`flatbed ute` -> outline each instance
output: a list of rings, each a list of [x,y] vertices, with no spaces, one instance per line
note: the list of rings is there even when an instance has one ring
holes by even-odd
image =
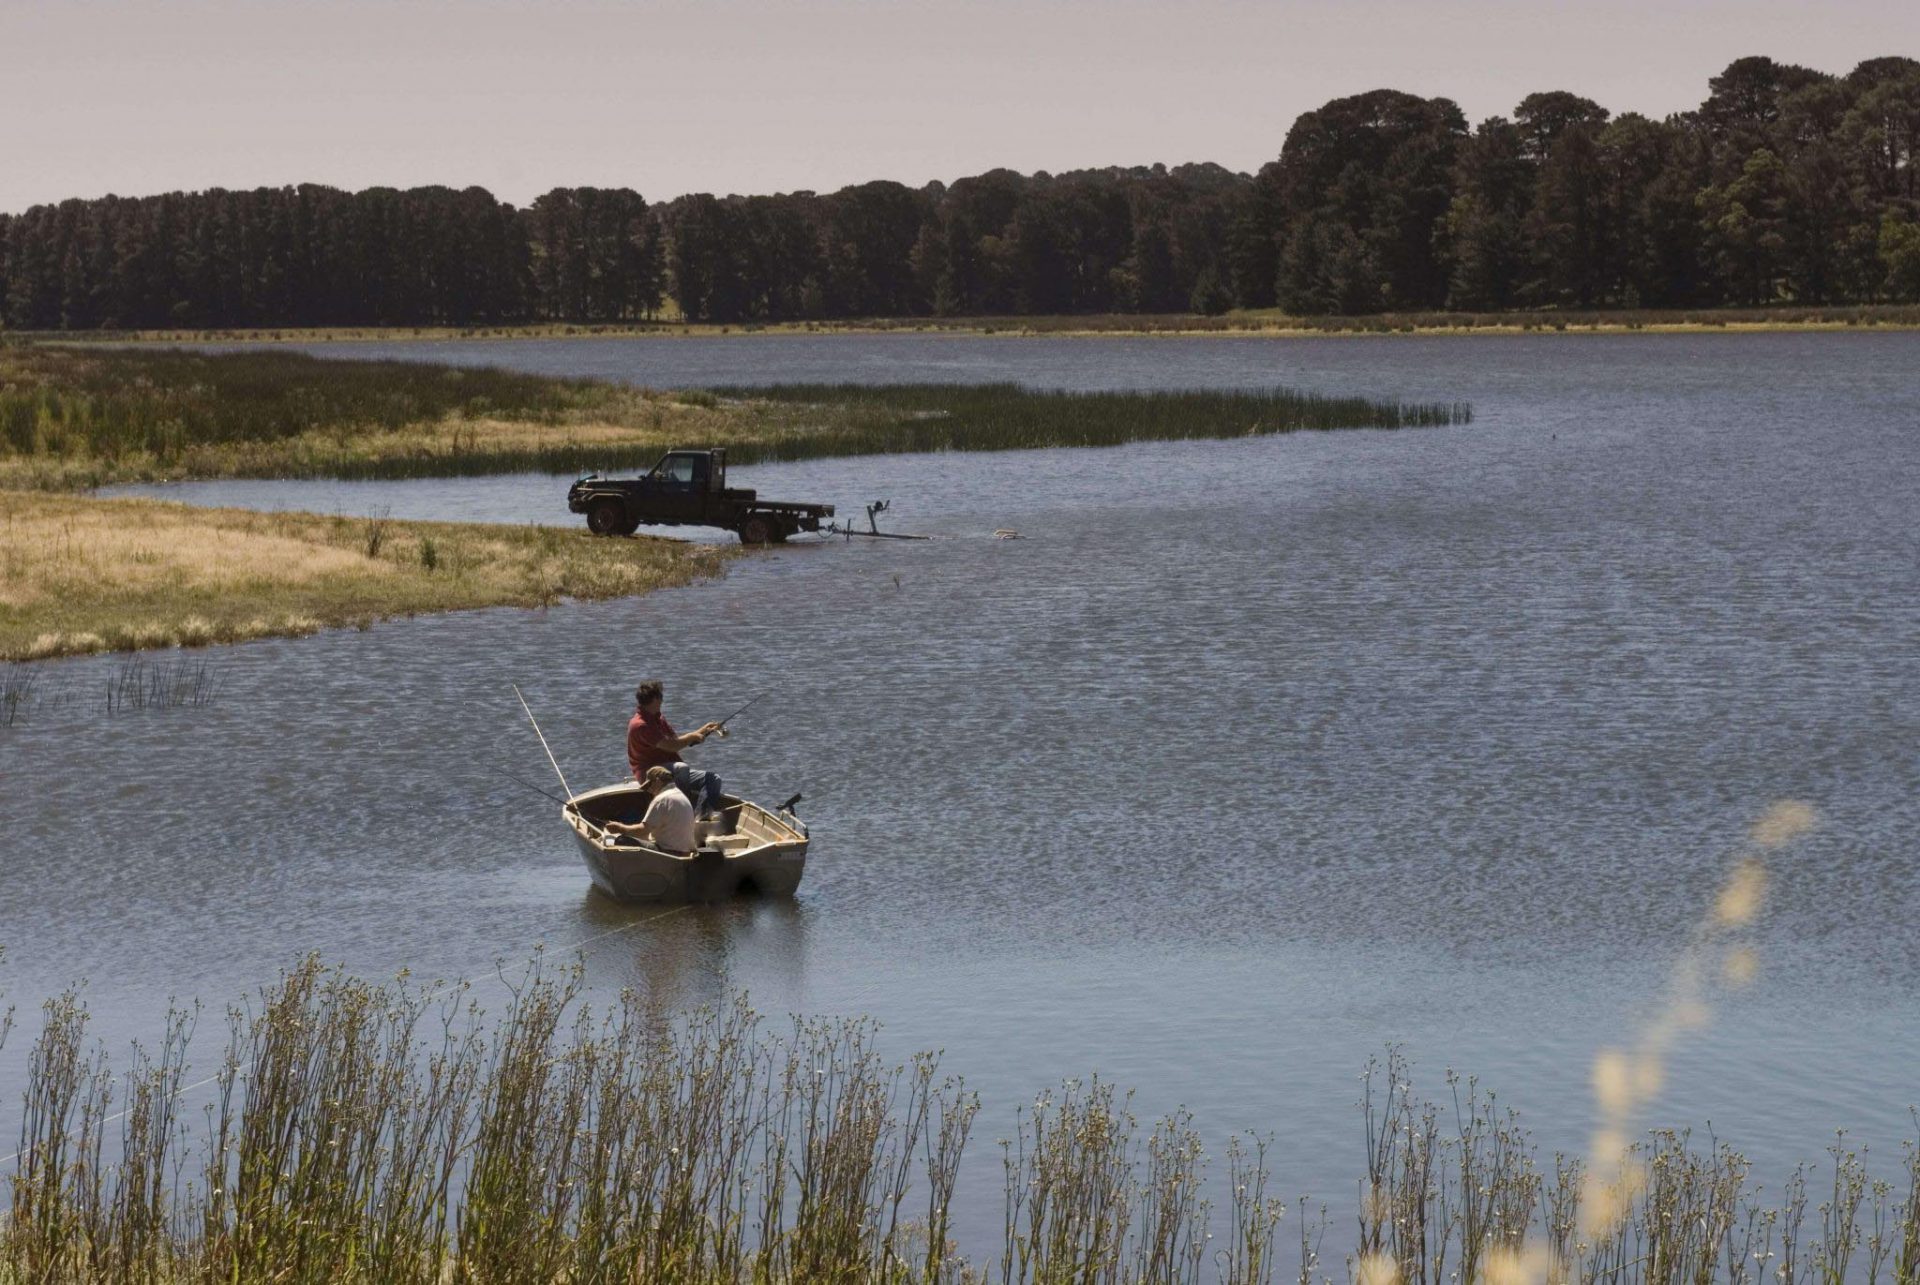
[[[801,531],[820,531],[822,520],[834,516],[833,505],[759,499],[755,490],[727,488],[725,449],[676,449],[667,451],[650,471],[636,479],[617,479],[591,473],[575,481],[567,494],[569,511],[586,515],[589,530],[600,536],[631,535],[641,524],[709,526],[735,532],[744,544],[778,543]]]

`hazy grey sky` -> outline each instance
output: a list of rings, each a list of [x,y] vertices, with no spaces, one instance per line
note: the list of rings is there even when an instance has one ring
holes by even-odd
[[[1250,171],[1276,155],[1292,119],[1329,98],[1383,86],[1454,98],[1476,122],[1542,87],[1575,90],[1612,108],[1656,115],[1698,104],[1708,77],[1738,55],[1760,53],[1841,73],[1870,55],[1920,55],[1920,0],[1604,0],[1156,0],[547,0],[0,0],[0,211],[70,197],[316,181],[345,187],[480,184],[517,203],[555,185],[633,186],[646,196],[832,188],[879,177],[917,184],[1003,166],[1024,170],[1207,160]]]

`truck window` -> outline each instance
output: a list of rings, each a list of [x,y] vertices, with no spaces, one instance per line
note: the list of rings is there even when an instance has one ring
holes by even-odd
[[[703,480],[705,461],[693,456],[675,456],[664,460],[654,475],[662,484],[677,488],[694,489],[696,480]]]

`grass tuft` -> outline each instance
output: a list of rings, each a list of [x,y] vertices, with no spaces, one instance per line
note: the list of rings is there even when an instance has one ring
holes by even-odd
[[[203,660],[178,659],[170,663],[153,663],[136,656],[128,660],[108,679],[104,708],[108,715],[151,708],[203,708],[213,703],[221,688],[220,674]],[[211,627],[206,621],[190,620],[183,623],[183,633],[211,635]]]

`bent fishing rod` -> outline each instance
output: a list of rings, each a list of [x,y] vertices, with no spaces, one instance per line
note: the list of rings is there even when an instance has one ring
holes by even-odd
[[[718,730],[717,735],[724,740],[729,734],[726,729],[726,725],[764,698],[768,693],[763,692],[717,722]]]

